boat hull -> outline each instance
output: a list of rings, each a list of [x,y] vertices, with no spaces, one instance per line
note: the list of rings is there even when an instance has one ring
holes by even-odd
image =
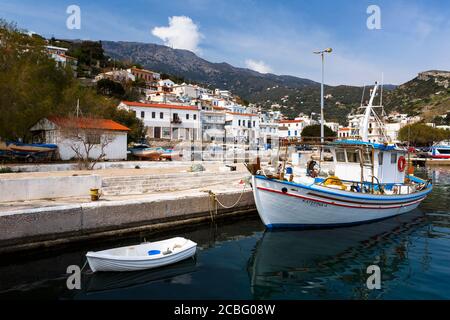
[[[431,187],[419,192],[408,195],[380,196],[333,190],[329,188],[312,185],[308,186],[270,179],[259,176],[253,176],[252,184],[257,210],[265,226],[270,229],[275,228],[324,228],[354,225],[377,221],[405,213],[415,209],[431,190]]]
[[[172,239],[155,243],[156,247],[151,244],[145,244],[108,250],[97,252],[88,252],[86,256],[90,267],[93,272],[101,271],[106,272],[135,271],[157,268],[176,263],[183,260],[193,257],[195,255],[197,244],[187,240],[180,250],[174,250],[165,255],[161,254],[144,256],[150,250],[159,249],[156,251],[162,251],[164,247],[170,248],[179,238],[175,238],[175,242],[169,243]],[[124,254],[118,255],[111,254],[111,251],[117,251],[121,249]],[[135,252],[141,252],[137,255],[134,256]],[[131,249],[133,255],[129,255],[129,253]]]

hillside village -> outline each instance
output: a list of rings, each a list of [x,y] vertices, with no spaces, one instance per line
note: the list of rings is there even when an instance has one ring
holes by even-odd
[[[172,147],[179,141],[199,141],[215,144],[231,143],[267,149],[282,139],[301,139],[303,128],[319,124],[319,105],[317,111],[306,114],[301,112],[294,117],[288,117],[285,113],[286,108],[292,111],[286,104],[290,96],[285,96],[278,102],[267,105],[267,101],[260,103],[250,103],[242,99],[231,91],[191,82],[182,78],[146,69],[132,62],[116,61],[104,55],[100,43],[93,43],[97,51],[94,56],[90,50],[85,56],[89,56],[93,61],[78,61],[77,57],[70,56],[72,52],[83,52],[83,43],[77,43],[77,49],[70,48],[71,42],[46,39],[44,49],[48,57],[54,60],[58,67],[71,69],[74,77],[84,86],[98,89],[97,93],[112,98],[116,109],[130,112],[143,126],[141,136],[127,142],[144,142],[154,146]],[[390,141],[396,143],[401,142],[398,137],[399,130],[404,126],[426,120],[414,108],[414,112],[406,112],[401,108],[393,108],[392,103],[388,101],[388,114],[381,115],[385,123],[382,128],[375,117],[371,117],[369,127],[369,142],[381,142],[386,135]],[[330,128],[337,138],[358,139],[363,116],[355,107],[346,117],[346,124],[325,120],[325,125]],[[431,86],[443,88],[434,95],[447,95],[450,73],[445,71],[430,71],[421,73],[417,76],[418,82],[434,82]],[[32,127],[34,143],[58,144],[58,137],[51,133],[52,127],[35,125]],[[442,114],[435,115],[434,122],[425,121],[427,125],[434,128],[450,130],[448,111],[441,108]],[[109,159],[122,159],[126,157],[124,151],[114,153],[121,155]],[[116,147],[126,150],[127,146],[126,139]],[[325,92],[325,99],[333,99],[333,94]],[[65,159],[73,158],[77,153],[69,152]],[[394,96],[393,91],[387,91],[385,95],[389,98]],[[47,120],[54,114],[50,114],[43,118]],[[266,91],[278,88],[269,86]],[[126,126],[122,132],[131,131]],[[98,55],[98,61],[91,58]],[[334,108],[339,108],[338,101]]]

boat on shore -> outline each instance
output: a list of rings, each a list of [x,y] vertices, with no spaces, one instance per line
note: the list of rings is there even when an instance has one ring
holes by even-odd
[[[364,115],[361,140],[342,140],[319,144],[319,158],[311,152],[297,152],[292,155],[296,158],[288,165],[286,159],[280,164],[275,163],[271,168],[261,168],[259,162],[246,166],[252,174],[252,188],[258,213],[267,228],[325,228],[354,225],[377,221],[405,213],[415,209],[432,190],[431,181],[427,181],[406,173],[411,168],[406,165],[407,150],[388,143],[376,143],[368,141],[368,121],[373,111],[372,105],[378,86],[376,83]],[[323,156],[325,152],[332,155],[327,159]]]
[[[178,237],[156,242],[144,243],[138,245],[121,247],[95,252],[88,252],[86,256],[90,267],[93,272],[104,271],[136,271],[156,268],[172,264],[192,257],[195,255],[197,244],[190,240],[181,237]]]
[[[154,148],[150,147],[145,147],[147,148],[139,148],[131,149],[131,153],[135,156],[142,159],[156,160],[160,160],[161,155],[165,154],[165,149],[158,147]]]

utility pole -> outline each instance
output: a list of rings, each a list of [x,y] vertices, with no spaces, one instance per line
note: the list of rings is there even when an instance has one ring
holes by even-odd
[[[322,70],[321,89],[321,137],[321,143],[324,143],[324,54],[326,53],[330,53],[332,52],[332,48],[327,48],[327,49],[320,51],[313,52],[316,54],[320,54],[321,56],[322,66]]]

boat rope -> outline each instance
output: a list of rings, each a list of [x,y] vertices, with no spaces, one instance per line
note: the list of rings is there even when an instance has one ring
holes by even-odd
[[[80,270],[81,273],[87,265],[88,263],[88,261],[87,258],[83,266]]]
[[[222,207],[226,209],[230,209],[236,207],[234,206],[238,205],[242,198],[244,194],[246,188],[246,184],[244,181],[244,185],[239,197],[236,202],[232,205],[228,206],[224,205],[222,202],[221,203],[217,197],[217,195],[210,190],[209,192],[211,196],[212,196],[215,201],[216,202]],[[217,213],[217,205],[216,207],[216,215]]]

